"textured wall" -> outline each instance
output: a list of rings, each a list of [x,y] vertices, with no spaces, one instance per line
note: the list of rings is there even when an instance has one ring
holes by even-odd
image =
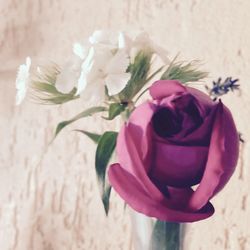
[[[169,0],[77,0],[73,1],[63,0],[0,0],[0,188],[0,250],[78,250],[131,249],[130,223],[128,214],[123,209],[123,202],[113,193],[110,217],[106,220],[98,194],[93,165],[94,145],[85,137],[70,131],[74,128],[94,129],[92,124],[96,124],[96,132],[108,127],[114,129],[120,124],[116,123],[104,125],[99,123],[100,119],[92,118],[82,121],[65,130],[51,146],[46,149],[56,124],[61,120],[70,117],[83,107],[81,102],[68,104],[63,107],[50,107],[38,106],[26,100],[22,106],[14,107],[15,90],[14,83],[17,65],[23,62],[27,54],[35,59],[39,57],[60,61],[70,51],[72,42],[77,41],[91,33],[94,29],[101,28],[121,29],[142,28],[149,32],[152,37],[170,51],[171,57],[180,51],[183,59],[202,59],[205,63],[204,68],[212,72],[210,81],[216,77],[230,75],[239,77],[242,85],[242,93],[228,96],[223,100],[231,109],[235,117],[239,130],[243,133],[246,140],[237,169],[230,183],[213,201],[216,208],[216,214],[210,219],[187,226],[185,241],[186,249],[191,250],[229,249],[234,250],[250,250],[250,232],[248,226],[250,219],[250,199],[249,195],[250,179],[249,165],[250,161],[249,145],[250,131],[248,123],[250,112],[250,87],[249,83],[250,51],[250,2],[245,0],[189,0],[185,1]]]

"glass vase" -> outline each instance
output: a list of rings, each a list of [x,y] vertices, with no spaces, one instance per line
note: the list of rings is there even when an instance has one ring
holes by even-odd
[[[183,227],[180,223],[166,222],[151,218],[146,216],[131,209],[130,211],[132,231],[133,249],[136,250],[183,250],[182,245],[182,241]]]

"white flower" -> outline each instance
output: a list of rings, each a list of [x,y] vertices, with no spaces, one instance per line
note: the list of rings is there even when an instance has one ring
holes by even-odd
[[[93,96],[96,93],[100,93],[100,88],[104,93],[106,84],[109,95],[114,95],[120,92],[126,85],[131,76],[130,73],[125,73],[130,63],[128,54],[125,48],[126,46],[126,42],[123,33],[107,31],[95,31],[89,38],[88,42],[83,46],[79,43],[73,44],[73,51],[74,55],[65,63],[57,77],[56,84],[56,88],[63,93],[69,93],[75,86],[77,89],[76,95],[83,95],[87,87],[90,94],[92,88]],[[95,85],[96,82],[100,83],[100,86]]]
[[[110,50],[98,50],[98,48],[92,47],[90,50],[88,55],[82,65],[82,69],[80,77],[78,81],[77,94],[82,93],[88,84],[89,90],[93,85],[93,93],[98,92],[96,88],[100,88],[105,92],[105,84],[107,87],[109,95],[114,95],[119,93],[126,85],[131,76],[131,73],[126,73],[129,63],[129,58],[127,54],[124,50],[119,50],[113,55]],[[95,82],[99,82],[101,86],[96,86]]]
[[[89,44],[85,42],[84,45],[83,45],[79,43],[74,43],[72,49],[73,53],[70,57],[62,67],[59,74],[57,76],[55,85],[58,91],[62,93],[68,93],[73,90],[74,87],[77,87],[77,83],[79,78],[81,74],[81,67],[89,52],[90,45]]]
[[[16,87],[17,91],[16,96],[16,105],[18,105],[22,102],[25,97],[27,91],[27,87],[29,80],[30,71],[31,61],[30,57],[27,57],[26,59],[26,63],[19,66],[19,67],[16,80]]]
[[[105,85],[107,88],[109,96],[115,95],[122,91],[127,84],[131,76],[127,71],[129,65],[134,59],[136,55],[139,51],[149,51],[159,56],[165,63],[169,61],[166,55],[166,51],[160,47],[154,44],[146,33],[141,33],[132,39],[122,32],[103,31],[99,30],[94,32],[84,44],[77,43],[73,45],[73,55],[63,67],[60,73],[57,77],[56,84],[56,88],[63,93],[69,93],[75,86],[77,90],[76,95],[91,95],[93,98],[96,94],[96,100],[101,92],[105,93]],[[104,100],[101,97],[100,100]]]
[[[86,48],[85,48],[79,43],[74,43],[73,46],[73,53],[77,56],[83,60],[87,52],[86,53]]]
[[[81,67],[81,60],[80,58],[75,56],[71,56],[71,57],[64,65],[57,76],[55,86],[58,91],[62,93],[69,93],[76,85],[77,79],[79,78]]]
[[[87,84],[87,79],[88,75],[90,72],[93,66],[94,62],[94,49],[95,48],[91,47],[86,58],[83,62],[81,66],[81,71],[80,76],[77,82],[77,90],[76,95],[78,95],[86,88]]]
[[[93,33],[89,38],[89,42],[93,45],[102,45],[106,47],[111,49],[113,48],[117,48],[118,42],[118,37],[119,33],[118,32],[106,31],[100,30],[98,30],[94,32]]]
[[[154,54],[161,58],[164,64],[171,62],[167,56],[168,52],[163,48],[152,41],[149,36],[148,33],[144,32],[141,32],[133,39],[130,55],[133,59],[139,51],[150,51]]]
[[[104,69],[104,74],[105,78],[104,80],[108,90],[108,94],[111,96],[117,94],[123,90],[131,77],[131,73],[126,73],[126,71],[129,65],[129,57],[125,50],[118,50],[118,51],[109,61]]]
[[[114,95],[119,93],[126,85],[132,74],[126,72],[130,62],[129,57],[125,49],[125,41],[123,37],[122,33],[109,32],[99,31],[95,31],[91,37],[90,35],[89,41],[92,45],[87,56],[82,65],[81,75],[78,81],[77,94],[79,94],[89,85],[88,90],[93,86],[93,93],[97,92],[99,93],[101,91],[97,91],[95,81],[100,83],[99,89],[100,88],[105,92],[105,84],[107,87],[109,95]]]

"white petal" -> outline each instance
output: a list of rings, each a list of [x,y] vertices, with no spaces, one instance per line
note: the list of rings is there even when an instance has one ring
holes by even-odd
[[[29,57],[26,58],[26,64],[29,71],[31,64],[31,58]]]
[[[16,87],[17,91],[16,98],[16,105],[19,105],[23,100],[25,96],[27,91],[27,87],[29,79],[29,74],[30,76],[29,70],[30,72],[31,61],[30,57],[27,57],[26,59],[26,63],[19,66],[19,67],[16,80]]]
[[[63,69],[65,70],[61,71],[57,76],[55,85],[57,90],[62,93],[69,93],[74,88],[76,81],[75,77],[75,73],[70,70]]]
[[[81,67],[82,61],[78,56],[74,55],[72,55],[65,64],[62,68],[60,72],[57,76],[56,82],[55,85],[58,91],[59,91],[62,93],[69,93],[75,86],[76,88],[77,81],[81,73]]]
[[[106,74],[114,74],[125,73],[128,67],[130,62],[128,54],[124,51],[126,50],[118,50],[118,51],[110,60],[106,66],[105,71]]]
[[[152,41],[149,36],[146,32],[142,32],[136,37],[135,42],[135,46],[136,46],[138,50],[148,49],[152,50],[152,52],[159,56],[163,61],[165,63],[169,63],[170,61],[168,57],[167,56],[168,52],[163,48]]]
[[[95,32],[89,37],[89,42],[92,44],[101,43],[105,43],[109,41],[110,35],[108,31],[98,30],[97,31],[93,31]]]
[[[86,87],[87,83],[87,79],[88,75],[90,72],[93,66],[94,62],[94,52],[95,52],[93,47],[90,48],[90,49],[87,57],[83,63],[81,68],[81,72],[80,76],[78,80],[77,86],[77,90],[76,95],[79,95]]]
[[[129,37],[123,32],[119,32],[118,43],[118,48],[121,49],[125,49],[127,53],[128,53],[131,48],[133,43],[130,37]]]
[[[94,106],[103,104],[103,103],[105,99],[105,87],[104,80],[102,79],[94,79],[93,81],[89,82],[84,91],[84,95],[81,96],[82,100],[86,102],[88,106]]]
[[[155,43],[153,48],[156,55],[157,54],[163,61],[163,62],[168,64],[169,62],[170,64],[170,61],[167,55],[168,55],[168,53],[165,49],[161,47],[156,44]]]
[[[89,42],[94,45],[97,44],[102,44],[107,46],[111,48],[117,48],[118,46],[119,33],[107,30],[96,30],[89,38]]]
[[[40,67],[38,66],[36,70],[38,75],[41,76],[42,75],[42,71]]]
[[[95,61],[94,66],[95,69],[103,72],[104,71],[106,66],[108,62],[112,59],[113,55],[110,49],[105,46],[99,44],[95,46],[95,53],[94,57]]]
[[[86,53],[84,48],[83,47],[80,43],[74,43],[73,46],[73,53],[82,59],[84,59],[85,55],[85,53]]]
[[[108,93],[110,96],[115,95],[122,91],[124,89],[128,82],[131,76],[131,74],[129,73],[124,73],[122,74],[112,74],[108,75],[105,79],[105,83],[108,89]]]
[[[140,32],[142,33],[139,33],[135,39],[135,41],[134,42],[136,47],[140,47],[141,49],[149,47],[151,47],[151,41],[149,37],[148,33],[144,32]]]
[[[126,43],[125,36],[123,32],[119,32],[118,43],[118,48],[121,49],[122,49],[126,47]]]

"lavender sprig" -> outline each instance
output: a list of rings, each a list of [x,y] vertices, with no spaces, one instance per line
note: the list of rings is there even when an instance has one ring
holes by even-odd
[[[208,91],[210,96],[213,97],[213,101],[216,101],[218,97],[222,96],[222,95],[226,94],[230,91],[239,90],[240,85],[238,83],[237,85],[238,79],[232,79],[232,77],[227,77],[222,83],[222,78],[218,78],[218,80],[217,81],[213,81],[213,87],[211,88],[210,89],[207,85],[205,86],[207,90]]]

